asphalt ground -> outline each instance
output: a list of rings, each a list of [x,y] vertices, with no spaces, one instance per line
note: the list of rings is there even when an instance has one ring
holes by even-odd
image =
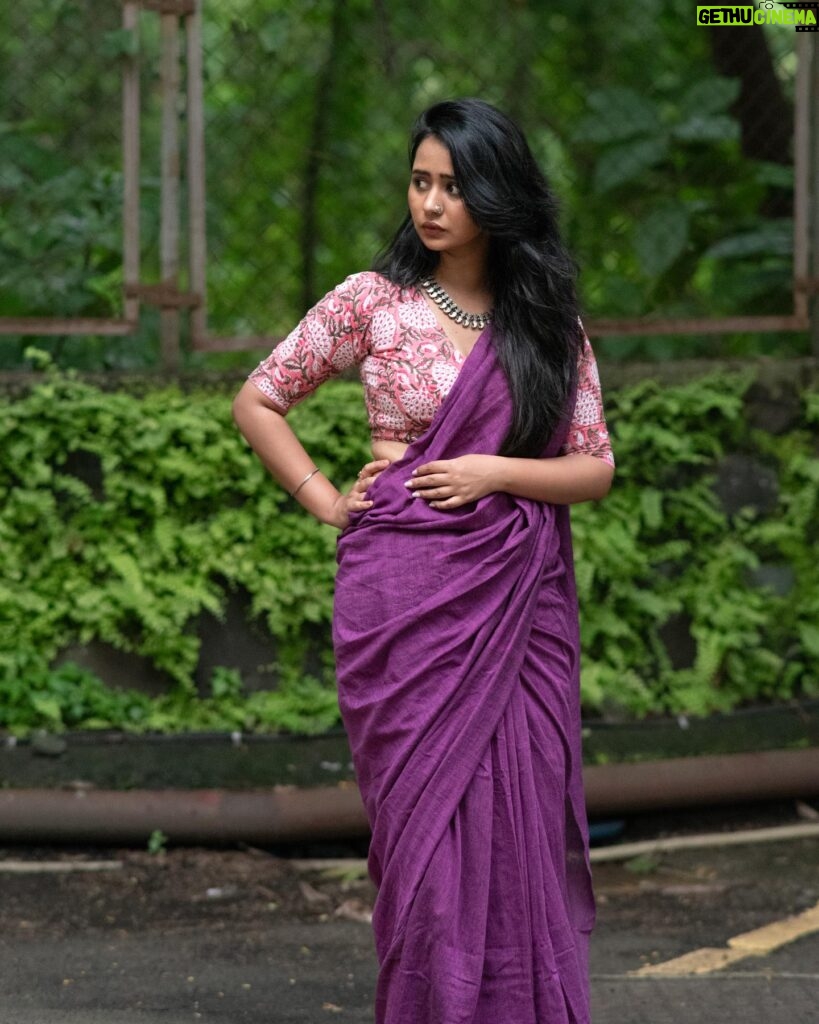
[[[270,851],[174,849],[154,855],[145,850],[3,849],[0,864],[0,1024],[189,1024],[196,1021],[256,1024],[338,1021],[371,1022],[376,966],[368,914],[375,891],[361,869],[362,848],[335,846]],[[591,948],[593,1024],[713,1024],[815,1024],[819,1015],[819,836],[784,841],[681,850],[593,864],[599,917]],[[792,803],[630,818],[620,841],[804,822],[813,808]],[[57,872],[50,867],[94,860],[106,862],[105,870]],[[305,862],[305,858],[337,858],[340,852],[358,856],[340,866]]]

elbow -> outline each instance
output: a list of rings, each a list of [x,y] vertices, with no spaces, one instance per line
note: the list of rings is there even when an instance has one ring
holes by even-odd
[[[602,462],[597,471],[594,489],[594,493],[591,495],[592,500],[599,501],[606,497],[610,491],[612,486],[615,472],[614,466],[607,462]]]
[[[241,430],[241,422],[243,417],[244,405],[243,391],[240,391],[234,398],[232,403],[231,410],[232,418],[235,425]]]
[[[240,432],[244,433],[246,425],[256,406],[260,405],[260,394],[257,388],[249,382],[246,382],[233,399],[231,410],[233,420]]]
[[[233,400],[231,408],[232,419],[239,432],[244,435],[245,413],[246,412],[247,400],[241,391],[240,391]]]
[[[240,432],[249,440],[249,432],[255,432],[257,424],[263,423],[266,430],[270,428],[271,421],[277,419],[284,420],[284,415],[250,382],[246,382],[233,399],[231,410],[233,420]]]

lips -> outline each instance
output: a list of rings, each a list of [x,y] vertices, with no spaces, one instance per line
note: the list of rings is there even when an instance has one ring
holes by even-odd
[[[436,224],[432,222],[424,222],[422,225],[422,230],[426,231],[431,234],[440,234],[444,233],[445,229]]]

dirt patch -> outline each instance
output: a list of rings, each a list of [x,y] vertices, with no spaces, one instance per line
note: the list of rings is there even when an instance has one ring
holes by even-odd
[[[308,870],[296,866],[292,860],[262,852],[225,850],[173,849],[157,854],[134,850],[108,851],[1,850],[0,859],[26,859],[35,870],[39,861],[49,860],[76,861],[108,859],[121,862],[121,869],[91,872],[0,874],[0,929],[9,934],[45,935],[58,939],[74,933],[101,930],[117,932],[144,929],[148,923],[163,930],[264,927],[272,923],[342,920],[369,920],[376,889],[362,871],[361,861],[351,861],[347,866]]]

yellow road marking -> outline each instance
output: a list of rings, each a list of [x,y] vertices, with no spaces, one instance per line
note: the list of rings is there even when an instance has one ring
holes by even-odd
[[[656,964],[648,964],[628,973],[635,976],[657,975],[672,976],[708,973],[719,970],[740,960],[753,956],[763,956],[782,946],[819,929],[819,902],[812,907],[797,915],[793,915],[729,939],[726,947],[698,949],[671,960]]]

